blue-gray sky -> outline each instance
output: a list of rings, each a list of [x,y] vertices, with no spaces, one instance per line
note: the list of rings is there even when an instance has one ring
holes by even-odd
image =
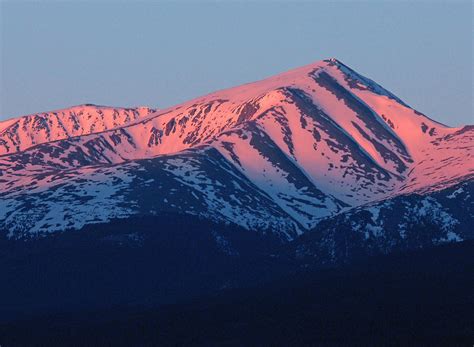
[[[1,62],[0,119],[86,103],[119,106],[147,105],[163,108],[212,91],[260,79],[302,65],[330,57],[336,57],[360,73],[373,79],[420,111],[441,122],[455,126],[465,123],[473,123],[473,25],[472,2],[395,1],[387,2],[274,2],[270,1],[238,2],[172,2],[128,1],[124,2],[24,1],[1,0]]]

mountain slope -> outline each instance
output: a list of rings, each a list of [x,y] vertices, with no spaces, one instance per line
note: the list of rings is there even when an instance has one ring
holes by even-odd
[[[0,194],[0,218],[3,230],[8,230],[8,237],[30,237],[66,229],[81,229],[85,224],[105,222],[114,218],[124,218],[134,215],[153,215],[166,212],[176,212],[198,215],[213,220],[236,223],[249,229],[271,230],[282,232],[286,239],[296,236],[297,223],[289,218],[273,200],[249,181],[213,148],[191,150],[175,155],[169,155],[119,164],[113,164],[58,171],[47,174],[40,172],[24,178],[22,187],[13,187]]]
[[[472,178],[456,185],[428,193],[401,195],[383,201],[372,203],[352,209],[338,215],[321,221],[314,230],[300,237],[290,248],[290,253],[300,259],[308,259],[312,262],[326,265],[330,264],[351,263],[356,259],[378,254],[387,254],[396,251],[403,251],[451,242],[457,242],[474,239],[474,231],[472,227],[472,221],[474,217],[474,182]]]
[[[25,150],[0,156],[0,226],[13,238],[81,227],[86,224],[134,215],[159,214],[166,211],[192,214],[218,221],[234,223],[248,229],[271,230],[289,239],[316,226],[321,219],[333,216],[352,208],[415,192],[429,194],[470,179],[474,171],[474,127],[450,128],[434,121],[414,110],[376,83],[358,74],[334,58],[282,73],[264,80],[213,93],[167,109],[113,126],[105,113],[100,133],[96,128],[76,137],[56,137],[31,147],[31,141],[16,147]],[[146,200],[140,198],[155,190],[156,195]],[[171,193],[181,198],[172,203]]]

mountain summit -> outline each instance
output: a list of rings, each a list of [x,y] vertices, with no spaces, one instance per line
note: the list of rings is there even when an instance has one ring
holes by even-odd
[[[332,58],[283,73],[263,80],[216,92],[164,110],[138,109],[120,109],[85,106],[9,120],[0,124],[0,228],[11,238],[29,238],[57,231],[80,229],[87,225],[133,216],[158,216],[165,213],[192,215],[219,223],[235,224],[246,229],[275,234],[283,240],[291,240],[329,218],[342,218],[361,209],[405,196],[429,196],[471,182],[474,170],[474,126],[451,128],[434,121],[413,109],[374,81],[362,76],[336,59]],[[460,222],[435,201],[427,200],[426,210],[434,206],[447,215],[436,222],[444,228],[446,240],[471,237],[455,228]],[[358,225],[361,235],[369,227]]]

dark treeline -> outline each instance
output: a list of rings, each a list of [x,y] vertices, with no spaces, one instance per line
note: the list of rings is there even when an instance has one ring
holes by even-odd
[[[222,290],[215,294],[208,294],[174,304],[144,308],[119,306],[108,309],[75,311],[70,313],[44,315],[2,324],[0,332],[2,346],[131,346],[186,345],[220,346],[225,345],[316,345],[471,345],[474,340],[474,277],[471,272],[474,267],[474,242],[464,242],[440,247],[361,260],[351,265],[335,269],[300,271],[263,281],[252,287]]]

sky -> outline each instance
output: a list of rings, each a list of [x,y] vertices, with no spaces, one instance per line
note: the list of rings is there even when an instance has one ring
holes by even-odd
[[[261,79],[314,61],[335,57],[358,72],[374,80],[398,96],[408,104],[432,118],[448,125],[474,124],[473,101],[473,6],[471,1],[364,1],[301,2],[269,1],[155,2],[149,1],[40,1],[0,0],[1,67],[0,86],[0,120],[22,115],[58,109],[85,103],[115,106],[147,106],[164,108],[213,91]]]

